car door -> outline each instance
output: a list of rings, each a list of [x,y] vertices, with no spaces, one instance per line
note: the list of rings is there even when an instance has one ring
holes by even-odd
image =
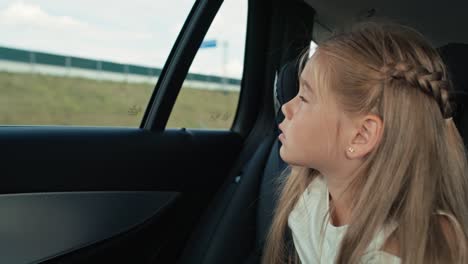
[[[34,115],[40,112],[39,108],[27,112],[20,121],[9,119],[0,126],[0,143],[2,151],[2,183],[0,187],[0,231],[0,263],[174,263],[201,213],[223,181],[228,178],[249,154],[245,149],[254,149],[264,130],[266,122],[257,119],[263,108],[261,97],[264,68],[257,68],[246,76],[245,71],[263,62],[264,57],[250,58],[243,75],[237,78],[221,78],[217,83],[238,85],[240,89],[234,103],[230,123],[223,129],[180,127],[171,128],[168,124],[182,86],[187,80],[194,84],[198,81],[216,77],[188,72],[210,26],[223,2],[218,0],[202,0],[193,2],[182,27],[150,94],[146,108],[139,105],[128,105],[128,115],[141,114],[140,125],[135,127],[123,127],[107,125],[108,119],[96,118],[98,125],[76,126],[65,119],[58,123],[27,123],[39,120]],[[71,56],[64,59],[59,55],[40,52],[25,54],[21,49],[5,47],[2,51],[3,66],[26,64],[27,70],[38,71],[30,76],[18,75],[3,84],[5,100],[13,100],[6,92],[14,82],[32,78],[27,87],[37,85],[35,92],[55,92],[54,102],[69,99],[53,89],[59,86],[60,70],[66,78],[79,73],[80,84],[67,84],[81,90],[89,74],[96,74],[99,84],[104,88],[107,78],[124,78],[125,85],[132,81],[132,72],[147,71],[154,75],[154,70],[134,65],[125,65],[119,74],[121,64]],[[35,94],[28,92],[19,96],[9,109],[19,115],[21,102],[28,106],[43,107],[33,103]],[[14,6],[4,12],[25,8],[44,17],[42,10],[37,7]],[[58,23],[74,25],[78,22],[66,17],[58,17]],[[252,43],[249,54],[262,49],[262,42]],[[223,113],[207,112],[211,119],[223,118]],[[103,104],[107,97],[94,95]],[[93,73],[85,72],[93,62]],[[14,74],[7,71],[3,75],[8,77]],[[100,115],[94,112],[87,115],[94,117]],[[75,101],[76,107],[80,107],[80,101]],[[8,61],[13,56],[17,61]],[[109,97],[116,95],[110,91]],[[258,39],[265,39],[261,34]]]

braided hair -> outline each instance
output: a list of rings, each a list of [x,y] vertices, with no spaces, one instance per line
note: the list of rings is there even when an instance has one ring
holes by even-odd
[[[387,83],[398,81],[406,81],[410,86],[420,90],[427,95],[431,96],[437,103],[440,109],[442,116],[447,119],[452,117],[452,107],[449,98],[449,82],[444,77],[444,73],[436,71],[432,73],[424,67],[419,65],[412,65],[404,61],[396,63],[391,63],[383,66],[380,71],[381,71],[383,80]]]

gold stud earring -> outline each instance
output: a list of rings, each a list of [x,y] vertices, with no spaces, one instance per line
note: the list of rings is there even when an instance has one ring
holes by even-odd
[[[354,148],[350,147],[349,146],[348,150],[350,153],[354,153],[355,152]]]

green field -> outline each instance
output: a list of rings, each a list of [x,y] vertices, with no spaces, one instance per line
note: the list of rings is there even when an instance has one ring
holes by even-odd
[[[67,125],[90,126],[112,126],[135,127],[139,126],[153,89],[154,85],[107,81],[92,80],[83,78],[67,77],[59,77],[47,75],[18,73],[0,72],[0,125]],[[208,128],[230,128],[237,105],[239,92],[210,91],[183,87],[178,97],[167,127]]]

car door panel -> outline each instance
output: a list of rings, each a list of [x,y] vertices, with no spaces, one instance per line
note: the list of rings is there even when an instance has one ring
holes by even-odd
[[[56,254],[48,263],[91,263],[105,261],[123,263],[134,260],[149,261],[150,257],[163,261],[175,258],[179,248],[163,249],[174,244],[181,246],[201,212],[227,175],[234,162],[242,144],[241,137],[234,132],[226,131],[169,130],[162,132],[152,132],[139,129],[117,128],[5,127],[0,130],[0,139],[3,183],[0,187],[0,205],[16,211],[2,210],[6,217],[0,227],[1,233],[10,232],[19,236],[6,247],[1,248],[11,253],[0,256],[13,260],[1,263],[31,263],[33,259],[46,259]],[[155,246],[143,249],[145,244]],[[160,258],[154,255],[162,254]]]
[[[0,228],[2,235],[0,239],[0,263],[37,263],[112,237],[129,230],[155,216],[176,200],[179,194],[174,192],[141,192],[62,192],[15,194],[0,195],[0,208],[4,208],[0,213]]]

